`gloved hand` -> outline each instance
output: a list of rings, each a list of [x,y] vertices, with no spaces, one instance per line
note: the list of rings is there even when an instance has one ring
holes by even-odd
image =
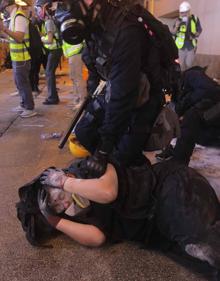
[[[66,175],[63,170],[54,168],[50,168],[45,171],[44,171],[42,176],[40,178],[40,182],[44,185],[49,185],[54,187],[63,189],[64,185],[65,182],[68,177]]]
[[[51,226],[56,227],[56,226],[59,222],[61,218],[52,214],[48,208],[48,203],[47,205],[48,199],[48,194],[45,189],[43,189],[38,191],[38,205],[40,210],[42,214]]]
[[[98,178],[102,176],[105,172],[107,168],[108,158],[108,154],[105,152],[98,150],[92,156],[87,159],[87,161],[86,166],[89,173],[93,176]]]

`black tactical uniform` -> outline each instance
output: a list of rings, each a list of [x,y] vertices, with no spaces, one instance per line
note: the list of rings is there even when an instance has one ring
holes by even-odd
[[[104,98],[101,103],[99,102],[94,105],[89,105],[88,113],[82,118],[75,130],[78,141],[93,153],[97,149],[106,152],[107,154],[111,153],[114,147],[119,159],[128,165],[143,158],[142,152],[152,126],[160,110],[163,103],[162,86],[162,72],[158,50],[152,44],[147,33],[142,25],[135,24],[125,17],[119,7],[116,7],[106,1],[102,1],[102,7],[94,29],[92,30],[90,40],[87,40],[87,48],[84,52],[83,58],[89,70],[88,89],[90,93],[95,89],[100,79],[106,80],[107,84]],[[150,91],[148,96],[147,85],[147,78],[150,83]]]
[[[205,74],[203,70],[198,67],[195,67],[186,71],[183,78],[183,94],[176,106],[176,110],[179,116],[184,116],[181,126],[181,137],[178,139],[175,147],[173,153],[175,159],[188,164],[196,143],[204,145],[209,145],[220,146],[220,113],[213,115],[213,109],[216,104],[220,102],[220,86]]]

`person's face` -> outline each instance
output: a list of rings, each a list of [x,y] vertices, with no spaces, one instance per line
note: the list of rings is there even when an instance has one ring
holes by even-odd
[[[188,18],[190,15],[190,11],[186,11],[188,12],[180,12],[180,18]]]
[[[72,203],[72,197],[71,193],[67,192],[57,188],[51,188],[50,187],[49,192],[48,206],[52,208],[56,213],[60,213],[68,209],[69,207]]]

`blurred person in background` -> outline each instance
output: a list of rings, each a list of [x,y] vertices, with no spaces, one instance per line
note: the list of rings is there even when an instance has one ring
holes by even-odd
[[[175,39],[176,45],[179,50],[179,61],[181,66],[181,70],[184,71],[189,68],[192,67],[194,60],[197,47],[197,39],[201,33],[202,29],[199,18],[191,13],[191,5],[186,1],[185,1],[180,4],[179,9],[179,16],[176,20],[173,28],[172,33],[175,37]]]
[[[10,21],[9,28],[3,25],[2,21],[0,21],[0,31],[4,32],[10,39],[10,55],[11,57],[14,76],[16,86],[20,95],[21,101],[20,105],[12,110],[16,112],[20,112],[20,116],[24,118],[32,117],[38,114],[34,110],[34,104],[29,76],[30,71],[31,67],[31,58],[29,50],[30,45],[29,22],[29,17],[31,9],[31,4],[32,4],[30,0],[22,0],[24,1],[17,0],[13,1],[9,0],[6,0],[1,2],[0,10],[6,10],[10,15]]]

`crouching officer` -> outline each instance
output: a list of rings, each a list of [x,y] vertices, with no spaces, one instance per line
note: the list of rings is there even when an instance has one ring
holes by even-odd
[[[138,6],[135,1],[125,1],[126,3],[119,1],[95,0],[91,1],[85,0],[77,0],[75,1],[69,1],[67,6],[64,2],[59,5],[55,17],[62,23],[61,28],[62,35],[65,41],[69,43],[76,44],[80,42],[85,38],[87,46],[86,55],[84,53],[84,60],[88,66],[90,75],[89,81],[94,89],[100,79],[107,81],[104,103],[104,110],[101,116],[101,122],[96,127],[96,133],[94,138],[92,139],[90,134],[86,134],[83,130],[82,122],[78,124],[78,130],[76,130],[76,134],[81,144],[86,146],[94,154],[87,160],[88,168],[99,176],[105,172],[108,160],[108,156],[115,147],[119,149],[119,158],[128,165],[132,164],[136,161],[142,161],[143,157],[142,152],[151,128],[160,110],[163,103],[161,71],[160,63],[159,52],[152,43],[142,25],[131,23],[125,15],[129,8]],[[150,84],[149,100],[145,95],[140,103],[139,101],[140,97],[139,92],[145,93],[147,92],[141,89],[140,80],[145,86],[148,78]]]

